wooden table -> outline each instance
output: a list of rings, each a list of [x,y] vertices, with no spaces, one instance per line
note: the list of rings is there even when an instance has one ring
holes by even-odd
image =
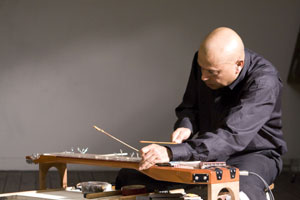
[[[213,167],[206,169],[197,169],[181,168],[166,166],[154,166],[141,172],[157,180],[181,183],[190,184],[208,184],[208,200],[217,200],[218,193],[225,187],[229,192],[233,200],[239,200],[239,169],[227,166],[219,167]],[[67,164],[78,164],[104,166],[122,168],[130,168],[138,170],[140,158],[135,158],[120,156],[114,156],[91,154],[65,153],[54,153],[50,154],[41,154],[33,156],[26,156],[27,162],[32,163],[39,164],[39,177],[40,189],[46,189],[46,176],[49,168],[53,167],[57,168],[61,178],[61,186],[66,189],[67,185]]]
[[[55,199],[59,199],[78,200],[82,200],[84,199],[82,193],[79,191],[70,191],[72,190],[68,188],[66,189],[58,189],[40,190],[26,191],[20,192],[8,193],[0,194],[0,199],[11,200],[39,200],[43,199],[43,200],[47,199],[51,200]]]

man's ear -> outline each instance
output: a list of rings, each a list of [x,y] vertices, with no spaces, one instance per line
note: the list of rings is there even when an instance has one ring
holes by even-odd
[[[239,60],[236,62],[237,66],[238,66],[242,68],[244,65],[244,61],[243,60]]]
[[[239,60],[236,62],[237,68],[236,73],[239,73],[242,69],[244,65],[244,61],[243,60]]]

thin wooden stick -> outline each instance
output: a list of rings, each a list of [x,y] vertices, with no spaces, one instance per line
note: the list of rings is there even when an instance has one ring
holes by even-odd
[[[113,191],[101,192],[93,193],[89,193],[84,195],[84,198],[91,199],[102,197],[105,197],[118,195],[122,193],[121,190],[117,190]]]
[[[176,144],[178,143],[172,142],[166,142],[152,141],[140,141],[140,143],[146,143],[159,144]]]
[[[101,129],[94,125],[93,127],[100,132],[101,132],[112,138],[117,141],[132,149],[137,152],[139,152],[139,150],[131,146],[115,137],[111,135],[102,129]]]

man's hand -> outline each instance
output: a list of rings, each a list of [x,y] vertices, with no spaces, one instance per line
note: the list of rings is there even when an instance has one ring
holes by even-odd
[[[172,142],[178,143],[182,143],[185,140],[189,138],[191,134],[191,130],[187,128],[177,128],[172,134]]]
[[[171,161],[170,160],[170,152],[168,152],[169,150],[165,147],[159,145],[153,144],[146,146],[141,149],[140,152],[142,159],[139,165],[139,170],[144,170],[149,168],[157,163],[162,163]]]

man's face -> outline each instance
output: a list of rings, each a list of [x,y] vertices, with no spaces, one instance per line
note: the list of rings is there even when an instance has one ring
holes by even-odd
[[[201,78],[204,83],[211,89],[215,90],[229,85],[237,78],[242,66],[240,63],[244,61],[237,61],[236,64],[233,60],[232,62],[228,61],[223,61],[225,62],[210,59],[210,60],[204,58],[199,55],[198,58],[198,63],[201,69],[202,74]]]

